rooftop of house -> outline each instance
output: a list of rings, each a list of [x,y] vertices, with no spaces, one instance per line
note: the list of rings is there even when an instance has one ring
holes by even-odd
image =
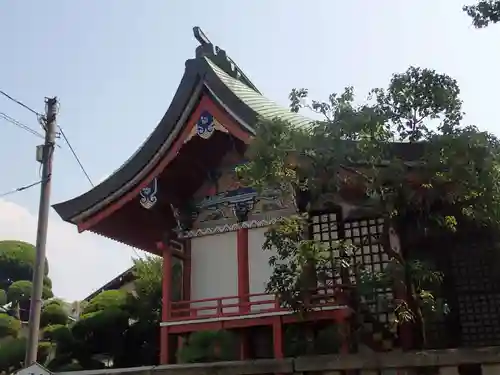
[[[104,291],[111,290],[115,290],[120,288],[124,285],[134,280],[134,275],[133,273],[134,267],[130,267],[130,268],[121,273],[101,287],[93,292],[83,299],[85,301],[89,301],[100,293]]]

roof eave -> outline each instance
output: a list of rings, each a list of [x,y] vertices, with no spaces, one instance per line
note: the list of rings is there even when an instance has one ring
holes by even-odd
[[[150,136],[129,160],[109,177],[104,181],[92,189],[81,195],[72,199],[56,204],[52,206],[61,218],[65,221],[74,224],[78,224],[76,219],[82,213],[91,208],[108,196],[118,190],[124,183],[133,179],[140,171],[142,167],[156,152],[162,145],[174,129],[177,121],[196,88],[204,77],[204,66],[196,59],[186,61],[186,68],[180,84],[167,111],[159,123]]]

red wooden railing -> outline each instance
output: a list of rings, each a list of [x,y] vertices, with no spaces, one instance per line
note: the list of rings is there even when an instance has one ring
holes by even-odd
[[[172,321],[202,319],[228,317],[234,317],[244,315],[249,315],[280,312],[287,311],[287,308],[282,307],[277,298],[273,295],[265,293],[255,293],[242,296],[229,296],[186,301],[171,302],[169,306],[168,321]],[[338,288],[327,287],[325,288],[319,288],[310,296],[308,308],[320,310],[326,308],[330,308],[334,306],[342,305],[345,300]]]

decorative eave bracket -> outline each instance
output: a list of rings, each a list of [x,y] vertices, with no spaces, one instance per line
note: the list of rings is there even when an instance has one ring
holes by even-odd
[[[220,131],[226,133],[230,132],[208,111],[206,110],[201,113],[201,114],[195,125],[184,141],[186,143],[190,141],[194,136],[198,136],[205,140],[209,139],[216,131]]]

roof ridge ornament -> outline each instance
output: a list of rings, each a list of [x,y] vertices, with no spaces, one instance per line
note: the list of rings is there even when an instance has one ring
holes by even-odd
[[[200,27],[196,26],[192,28],[195,39],[201,44],[196,49],[196,57],[209,57],[219,68],[232,77],[240,81],[255,91],[260,94],[260,92],[256,87],[231,58],[227,55],[226,51],[219,47],[214,45]]]
[[[200,27],[196,26],[194,27],[193,28],[193,32],[195,37],[200,44],[201,45],[212,44],[211,42],[206,35],[201,29]]]

